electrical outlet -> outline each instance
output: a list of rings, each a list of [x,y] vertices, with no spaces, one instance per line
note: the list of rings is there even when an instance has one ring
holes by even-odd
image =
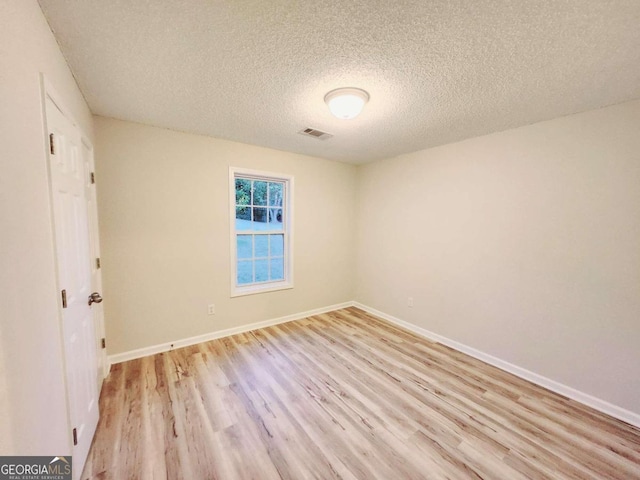
[[[407,303],[408,307],[412,307],[411,308],[414,306],[414,302],[413,297],[408,297]]]
[[[209,304],[208,307],[208,315],[214,315],[215,313],[215,305],[213,304]]]

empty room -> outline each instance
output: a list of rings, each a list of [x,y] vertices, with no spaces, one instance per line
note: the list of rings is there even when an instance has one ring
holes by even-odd
[[[0,108],[2,113],[0,367],[0,479],[490,479],[640,479],[640,3],[636,0],[283,1],[279,0],[122,1],[118,0],[1,0],[0,5]]]

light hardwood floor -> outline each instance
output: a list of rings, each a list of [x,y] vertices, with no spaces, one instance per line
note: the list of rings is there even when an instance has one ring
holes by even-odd
[[[105,479],[386,479],[610,479],[640,479],[640,430],[437,343],[433,343],[353,308],[349,308],[112,366],[101,395],[101,418],[82,479]]]

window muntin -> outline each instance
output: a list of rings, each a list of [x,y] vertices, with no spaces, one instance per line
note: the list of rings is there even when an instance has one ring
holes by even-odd
[[[292,177],[231,168],[230,172],[232,212],[232,296],[292,287],[291,263],[291,237],[290,233]]]

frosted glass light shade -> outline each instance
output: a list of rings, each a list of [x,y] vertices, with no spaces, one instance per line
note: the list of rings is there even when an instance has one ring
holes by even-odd
[[[354,118],[360,114],[365,104],[369,99],[368,93],[362,89],[354,88],[341,88],[328,92],[324,99],[333,115],[341,119],[350,119]]]

